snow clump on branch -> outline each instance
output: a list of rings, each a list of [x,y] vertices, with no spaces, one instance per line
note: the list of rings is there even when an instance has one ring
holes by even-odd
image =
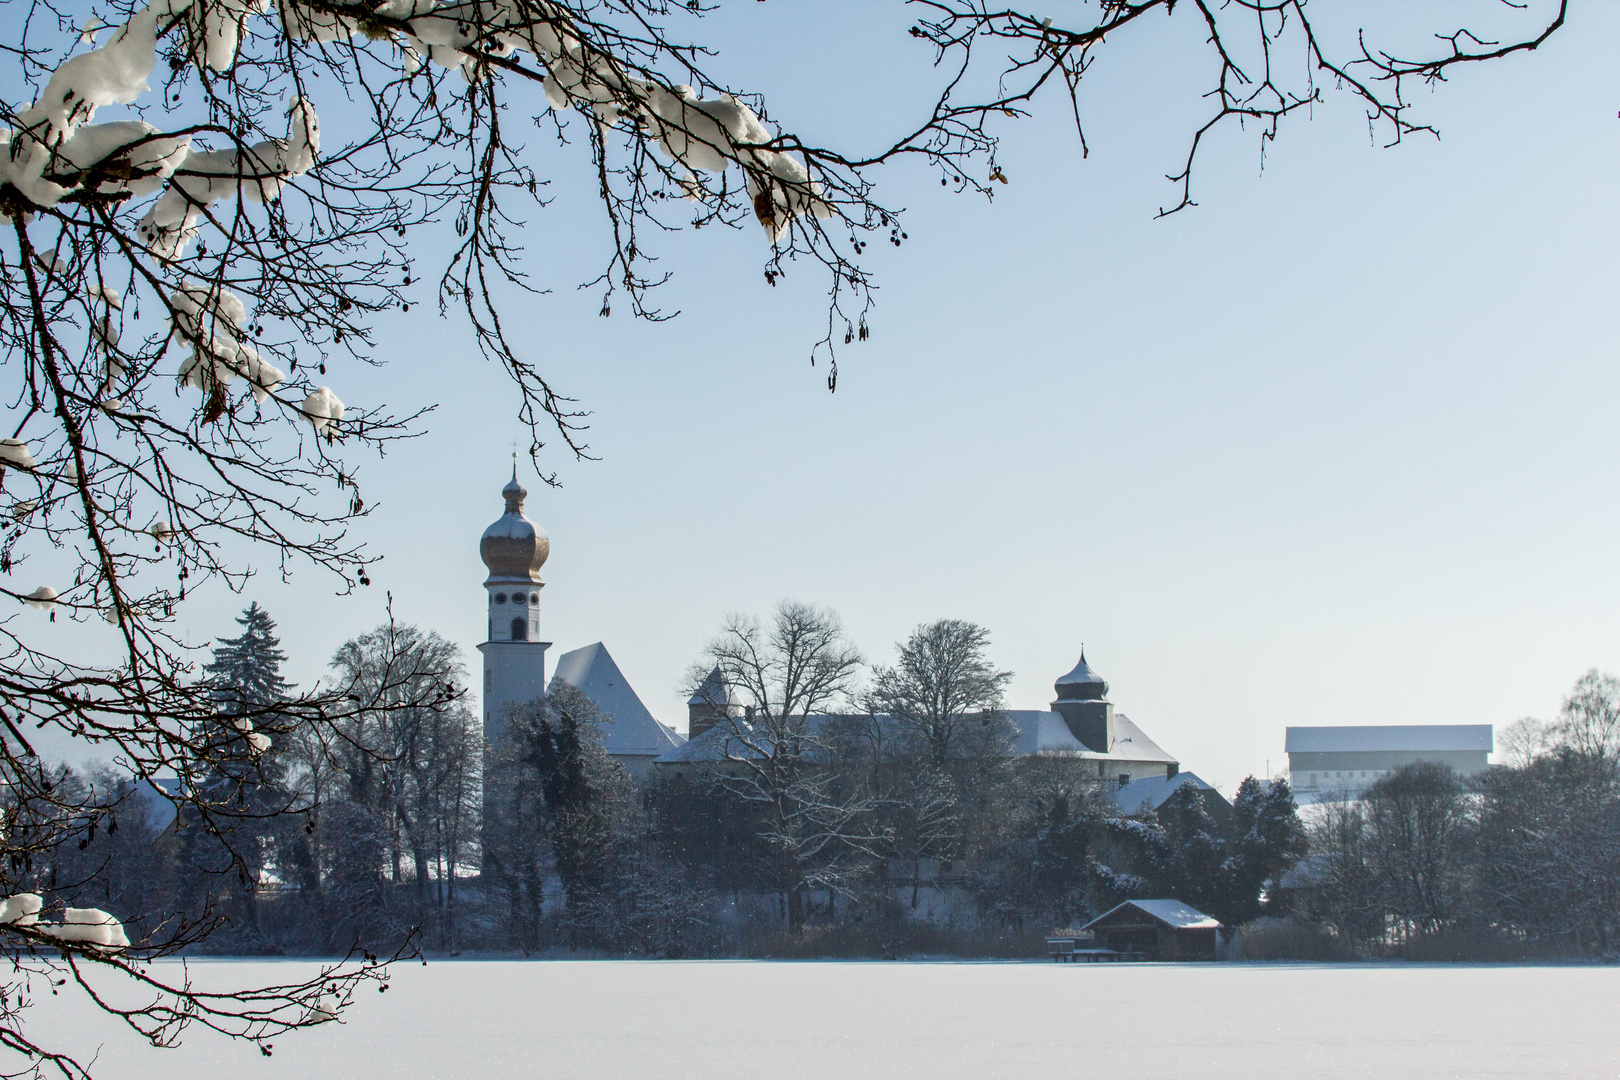
[[[344,414],[345,406],[328,387],[321,386],[309,395],[301,406],[301,410],[309,421],[317,434],[326,430],[331,423],[341,420]]]
[[[8,438],[0,441],[0,465],[8,465],[25,469],[31,469],[35,467],[36,463],[29,450],[25,441],[17,438]]]
[[[240,296],[227,290],[206,287],[188,279],[185,286],[169,296],[175,333],[194,350],[182,364],[178,373],[181,386],[194,386],[207,392],[217,385],[223,387],[239,376],[249,381],[255,401],[261,403],[283,383],[286,374],[268,362],[247,342],[244,331],[248,323],[246,307]]]
[[[233,66],[249,17],[268,14],[271,0],[153,0],[114,32],[106,44],[69,59],[54,71],[37,103],[20,113],[16,131],[0,131],[0,176],[36,207],[50,208],[75,191],[140,196],[165,188],[136,229],[141,242],[158,257],[182,258],[209,206],[238,192],[254,203],[275,200],[286,182],[312,169],[320,145],[315,108],[301,96],[291,101],[288,136],[229,150],[193,150],[189,136],[166,136],[142,120],[91,123],[100,106],[132,103],[149,90],[158,33],[178,20],[186,23],[192,63],[225,73]],[[832,208],[800,159],[770,147],[773,138],[753,109],[729,94],[703,100],[687,85],[666,86],[625,75],[615,58],[569,34],[567,14],[552,5],[514,0],[385,0],[366,23],[295,0],[281,0],[279,13],[287,35],[300,40],[331,43],[363,34],[391,39],[403,55],[407,72],[418,70],[423,58],[475,80],[490,61],[528,50],[546,65],[545,94],[553,109],[587,105],[601,124],[627,119],[690,174],[742,167],[756,216],[775,243],[801,214],[829,218]]]
[[[140,239],[155,255],[178,259],[196,233],[197,221],[212,204],[240,191],[253,203],[275,200],[286,182],[310,170],[319,151],[319,126],[314,108],[301,97],[291,101],[288,137],[262,141],[244,150],[193,150],[189,136],[168,136],[144,121],[91,122],[100,106],[132,103],[149,90],[159,27],[187,15],[191,0],[154,0],[115,32],[107,44],[66,60],[52,74],[37,102],[20,113],[16,130],[0,131],[0,183],[9,183],[35,206],[49,209],[74,192],[143,196],[167,187],[137,228]],[[227,69],[234,60],[243,20],[268,8],[228,0],[204,7],[205,24],[213,30],[193,52],[218,70]]]
[[[57,606],[59,594],[52,588],[46,585],[41,585],[22,599],[25,604],[38,610],[49,611]]]
[[[38,914],[43,908],[42,898],[36,893],[25,893],[9,896],[0,902],[0,925],[34,926],[38,920]]]
[[[190,0],[155,0],[124,23],[107,44],[65,61],[54,71],[36,103],[18,114],[18,129],[3,134],[9,153],[0,154],[0,181],[11,184],[36,206],[53,207],[85,178],[72,175],[97,165],[124,164],[135,179],[116,182],[112,189],[135,191],[138,181],[145,192],[153,191],[185,156],[179,140],[152,139],[157,130],[141,122],[126,121],[108,125],[90,125],[99,106],[131,103],[151,88],[147,81],[155,65],[158,26],[184,10]]]
[[[152,253],[168,258],[180,258],[198,232],[198,223],[206,211],[216,203],[240,192],[249,202],[264,204],[276,199],[287,181],[312,169],[319,147],[319,122],[313,106],[304,98],[296,98],[289,107],[289,126],[286,140],[272,139],[259,142],[245,150],[189,151],[166,189],[137,226],[137,236]]]
[[[270,749],[272,741],[269,737],[256,730],[251,721],[244,717],[236,717],[231,720],[232,725],[238,733],[242,735],[248,744],[252,753],[256,755],[261,755]]]
[[[107,948],[127,948],[130,944],[121,922],[104,910],[93,908],[84,909],[68,907],[64,911],[62,924],[35,924],[40,931],[62,941],[87,944]]]
[[[6,897],[0,904],[0,925],[28,927],[61,941],[86,944],[111,949],[129,948],[130,942],[120,921],[103,909],[65,907],[61,923],[41,923],[38,917],[44,906],[42,898],[37,893],[23,893]]]
[[[376,9],[377,18],[404,24],[393,36],[413,73],[425,58],[438,66],[458,69],[469,82],[477,78],[488,58],[506,58],[519,51],[528,51],[548,67],[543,91],[551,108],[588,107],[603,125],[626,117],[673,160],[691,172],[720,173],[734,164],[742,168],[756,215],[774,242],[787,232],[793,217],[808,213],[825,220],[834,212],[801,160],[770,147],[774,139],[754,110],[728,93],[704,100],[688,85],[665,86],[625,75],[613,57],[567,33],[565,15],[552,5],[496,0],[472,0],[438,5],[432,0],[389,0]],[[282,18],[290,36],[326,43],[365,33],[356,20],[313,9],[294,0],[282,0]]]

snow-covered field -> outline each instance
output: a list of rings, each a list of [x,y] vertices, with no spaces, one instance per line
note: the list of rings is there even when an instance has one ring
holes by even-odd
[[[199,1031],[175,1052],[146,1049],[85,1008],[50,999],[35,1012],[36,1031],[100,1053],[95,1074],[120,1080],[230,1077],[234,1080],[534,1078],[848,1080],[859,1078],[1164,1078],[1176,1080],[1464,1077],[1620,1077],[1620,969],[1600,967],[1213,965],[1087,965],[960,963],[572,962],[448,961],[400,968],[389,993],[367,992],[341,1026],[334,1024],[278,1040],[272,1058]],[[204,979],[280,980],[298,962],[215,962],[193,965]]]

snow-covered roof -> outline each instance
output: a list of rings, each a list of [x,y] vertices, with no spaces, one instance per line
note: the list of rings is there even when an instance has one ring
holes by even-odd
[[[1008,710],[1007,714],[1018,728],[1018,734],[1015,740],[1015,753],[1024,756],[1039,754],[1059,754],[1087,760],[1112,761],[1139,761],[1173,763],[1178,760],[1162,749],[1125,715],[1116,713],[1114,719],[1115,734],[1113,746],[1109,753],[1094,752],[1074,737],[1060,713],[1048,710]]]
[[[1290,753],[1424,751],[1493,751],[1493,726],[1486,725],[1389,725],[1290,727],[1286,729],[1285,751]]]
[[[1161,748],[1124,714],[1116,713],[1114,742],[1109,757],[1136,761],[1162,761],[1166,763],[1177,762],[1176,758]]]
[[[603,726],[603,741],[609,754],[621,756],[659,756],[682,745],[685,739],[650,714],[601,642],[565,653],[558,659],[551,686],[566,682],[584,692],[609,719]]]
[[[698,735],[667,751],[655,761],[661,765],[710,763],[744,758],[752,755],[747,746],[740,743],[737,736],[748,729],[742,721],[733,719],[721,721]]]
[[[717,664],[709,673],[688,701],[688,706],[730,707],[738,703],[734,692],[725,681],[720,669]]]
[[[1203,791],[1211,792],[1224,799],[1215,788],[1191,772],[1181,772],[1173,777],[1151,777],[1134,780],[1115,789],[1114,795],[1121,812],[1126,815],[1139,814],[1146,806],[1156,810],[1164,804],[1176,790],[1185,785],[1191,784]]]
[[[1316,854],[1307,856],[1300,860],[1280,877],[1277,883],[1279,888],[1290,889],[1307,888],[1322,884],[1328,879],[1331,868],[1327,855]]]
[[[1060,699],[1070,700],[1077,699],[1100,699],[1106,697],[1109,684],[1087,663],[1083,649],[1080,659],[1072,670],[1056,680],[1055,687]]]
[[[1089,750],[1075,738],[1060,714],[1049,711],[1025,710],[1013,710],[1008,713],[1019,731],[1015,740],[1015,752],[1022,757],[1038,754],[1090,754]]]
[[[1095,926],[1122,908],[1130,907],[1138,909],[1151,917],[1176,929],[1216,929],[1222,926],[1219,921],[1180,901],[1169,899],[1142,899],[1127,901],[1113,908],[1086,925],[1085,929]]]
[[[1125,716],[1115,714],[1115,746],[1111,753],[1100,753],[1090,750],[1073,736],[1060,713],[1043,710],[1009,710],[1005,713],[1015,727],[1013,753],[1018,756],[1052,755],[1105,762],[1119,761],[1175,763],[1177,759],[1162,750]],[[746,729],[745,720],[735,718],[729,722],[723,721],[661,757],[659,764],[678,764],[719,761],[741,757],[745,752],[738,742],[737,733]],[[875,720],[880,727],[887,729],[894,723],[884,715],[874,718],[858,714],[819,714],[810,716],[807,729],[812,736],[820,736],[831,723],[840,722],[870,724]],[[751,735],[749,741],[761,746],[766,744]],[[886,738],[899,738],[898,733],[890,733]]]
[[[126,805],[130,805],[145,818],[145,823],[153,833],[161,832],[174,822],[177,816],[177,810],[173,799],[180,795],[180,780],[175,777],[159,777],[154,779],[138,778],[126,789]]]
[[[751,726],[745,718],[734,715],[720,720],[711,727],[661,756],[656,763],[664,765],[688,764],[743,760],[770,753],[772,742],[763,726]],[[808,754],[810,761],[826,757],[822,747],[835,741],[851,731],[865,731],[874,721],[886,738],[901,738],[894,721],[886,715],[873,717],[863,714],[811,714],[805,721],[804,732],[811,745]]]

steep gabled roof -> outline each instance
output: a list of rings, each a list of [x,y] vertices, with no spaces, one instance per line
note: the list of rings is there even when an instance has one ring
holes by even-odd
[[[180,795],[180,780],[175,777],[160,777],[155,779],[137,778],[125,789],[127,802],[144,817],[144,822],[153,834],[161,833],[175,822],[178,813],[174,799]]]
[[[565,654],[559,658],[551,684],[553,688],[564,681],[584,692],[609,719],[603,726],[603,741],[609,754],[621,756],[658,756],[678,747],[686,740],[651,715],[600,641]]]
[[[1136,761],[1162,761],[1166,763],[1177,762],[1176,758],[1165,751],[1124,714],[1116,713],[1114,743],[1110,753],[1111,757]]]
[[[1134,780],[1120,786],[1114,791],[1115,799],[1122,813],[1129,816],[1138,813],[1148,806],[1157,811],[1180,786],[1190,784],[1225,801],[1218,791],[1192,772],[1180,772],[1174,777],[1151,777]]]
[[[702,683],[688,700],[688,706],[706,706],[714,708],[729,708],[739,703],[735,693],[724,680],[720,667],[716,665],[705,678]]]

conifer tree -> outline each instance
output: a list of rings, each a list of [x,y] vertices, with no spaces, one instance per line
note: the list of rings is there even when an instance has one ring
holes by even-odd
[[[218,638],[211,662],[204,667],[212,685],[212,693],[221,714],[234,715],[271,705],[286,698],[294,687],[281,676],[281,666],[287,660],[275,631],[277,626],[266,610],[253,601],[237,621],[244,631],[235,638]]]
[[[273,851],[285,849],[288,855],[301,837],[283,815],[294,798],[285,786],[287,764],[274,739],[264,751],[251,746],[246,733],[268,727],[275,731],[274,708],[290,696],[294,688],[280,673],[285,659],[269,613],[254,601],[237,620],[243,631],[235,638],[219,638],[204,672],[217,715],[199,742],[205,745],[230,746],[239,752],[220,754],[202,785],[209,803],[217,808],[212,821],[205,824],[199,815],[182,807],[178,875],[183,904],[194,913],[209,912],[226,917],[232,926],[211,946],[233,952],[274,951],[257,928],[257,908],[252,895]]]
[[[1264,913],[1261,895],[1267,881],[1278,878],[1307,853],[1306,836],[1291,789],[1286,780],[1278,778],[1263,786],[1252,776],[1241,782],[1233,800],[1232,851],[1224,866],[1229,882],[1230,904],[1224,919],[1233,925],[1251,920]]]

